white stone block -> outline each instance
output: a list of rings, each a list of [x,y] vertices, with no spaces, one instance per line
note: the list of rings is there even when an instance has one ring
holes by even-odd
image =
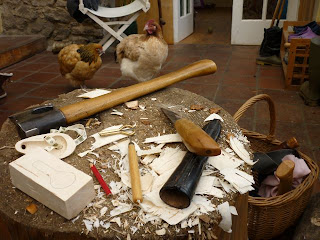
[[[42,149],[37,148],[32,152],[27,154],[10,163],[9,166],[11,178],[13,185],[30,196],[56,212],[65,218],[70,219],[76,216],[94,199],[95,195],[94,187],[92,177],[86,174],[72,166],[64,162],[58,158]]]

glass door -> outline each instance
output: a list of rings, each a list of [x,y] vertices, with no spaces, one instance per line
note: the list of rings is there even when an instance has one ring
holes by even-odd
[[[231,44],[246,45],[260,45],[263,39],[264,33],[264,28],[270,28],[271,20],[278,0],[233,0],[233,5],[231,37]],[[287,0],[284,9],[279,26],[282,27],[282,20],[287,20],[296,21],[298,14],[299,0]]]

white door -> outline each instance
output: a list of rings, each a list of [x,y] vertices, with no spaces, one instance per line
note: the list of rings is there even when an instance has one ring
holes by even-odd
[[[268,0],[233,0],[232,19],[231,40],[231,44],[246,45],[260,45],[263,39],[264,33],[264,28],[269,28],[271,23],[272,15],[268,20],[267,17]],[[298,14],[299,0],[288,0],[287,13],[286,20],[296,21]],[[252,17],[254,14],[246,12],[248,10],[243,7],[249,4],[249,3],[254,4],[257,13],[255,17]],[[282,21],[281,19],[279,26],[282,27]],[[255,18],[257,19],[251,19]]]
[[[193,18],[194,13],[193,4],[193,0],[173,0],[173,13],[174,35],[174,43],[176,43],[182,40],[188,36],[193,33],[193,25],[194,27]]]

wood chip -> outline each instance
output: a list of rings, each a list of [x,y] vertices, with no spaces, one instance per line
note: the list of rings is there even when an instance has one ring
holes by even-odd
[[[201,105],[193,104],[195,105],[191,105],[190,108],[192,110],[198,110],[196,111],[201,110],[205,108]]]
[[[142,123],[145,125],[150,125],[151,124],[150,120],[142,119],[141,122]]]
[[[30,204],[30,205],[26,207],[26,210],[31,214],[33,214],[37,212],[37,206],[33,203]]]
[[[136,100],[134,101],[127,102],[126,101],[125,106],[130,109],[135,110],[139,108],[139,105],[138,100]]]
[[[208,215],[200,215],[199,218],[200,219],[204,222],[207,223],[209,223],[211,219],[210,218]]]
[[[163,228],[159,230],[156,230],[156,234],[160,236],[161,236],[166,234],[166,232],[165,228]]]
[[[219,108],[210,108],[209,111],[210,114],[217,113],[219,113],[221,109],[222,108],[217,107]]]

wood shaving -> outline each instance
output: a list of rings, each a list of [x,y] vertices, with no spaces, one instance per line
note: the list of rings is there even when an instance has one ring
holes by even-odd
[[[166,230],[167,229],[163,228],[159,230],[156,230],[156,234],[160,236],[162,236],[166,234]]]
[[[138,100],[136,100],[134,101],[126,102],[125,105],[126,107],[133,110],[137,110],[139,108],[139,104]]]
[[[223,198],[224,196],[223,191],[213,186],[215,181],[216,181],[216,177],[212,176],[203,176],[205,177],[201,177],[197,187],[195,191],[195,194],[200,194],[211,195],[218,198]]]
[[[120,217],[117,217],[110,220],[110,222],[112,222],[117,223],[117,224],[120,228],[122,224],[121,221]]]
[[[223,230],[229,233],[233,232],[232,231],[231,226],[232,228],[232,220],[229,203],[227,202],[225,202],[217,206],[217,208],[219,212],[222,217],[222,219],[219,225]]]
[[[109,93],[112,91],[101,89],[95,89],[95,90],[87,92],[83,94],[77,96],[77,97],[82,98],[95,98]]]
[[[225,168],[236,168],[243,164],[243,161],[234,157],[225,151],[223,150],[221,150],[221,154],[217,156],[209,157],[208,159],[208,163],[214,167],[219,170],[221,170]]]
[[[251,165],[252,165],[255,163],[251,160],[249,152],[245,149],[244,145],[234,136],[233,135],[229,135],[229,142],[230,146],[239,157],[248,164]]]
[[[123,113],[114,109],[113,108],[111,113],[109,114],[114,115],[122,116],[123,114]]]
[[[153,160],[153,161],[150,165],[150,166],[154,171],[160,175],[172,169],[174,169],[179,165],[183,158],[186,153],[186,151],[181,151],[180,148],[171,148],[167,147],[161,153],[159,157]]]
[[[211,121],[217,119],[221,121],[221,122],[225,121],[222,119],[222,117],[215,113],[214,113],[210,115],[203,121],[207,122],[205,121]]]
[[[162,136],[146,138],[144,142],[145,143],[151,143],[153,142],[159,144],[163,143],[167,143],[182,142],[182,139],[180,135],[178,134],[168,134],[166,135],[162,135]]]

